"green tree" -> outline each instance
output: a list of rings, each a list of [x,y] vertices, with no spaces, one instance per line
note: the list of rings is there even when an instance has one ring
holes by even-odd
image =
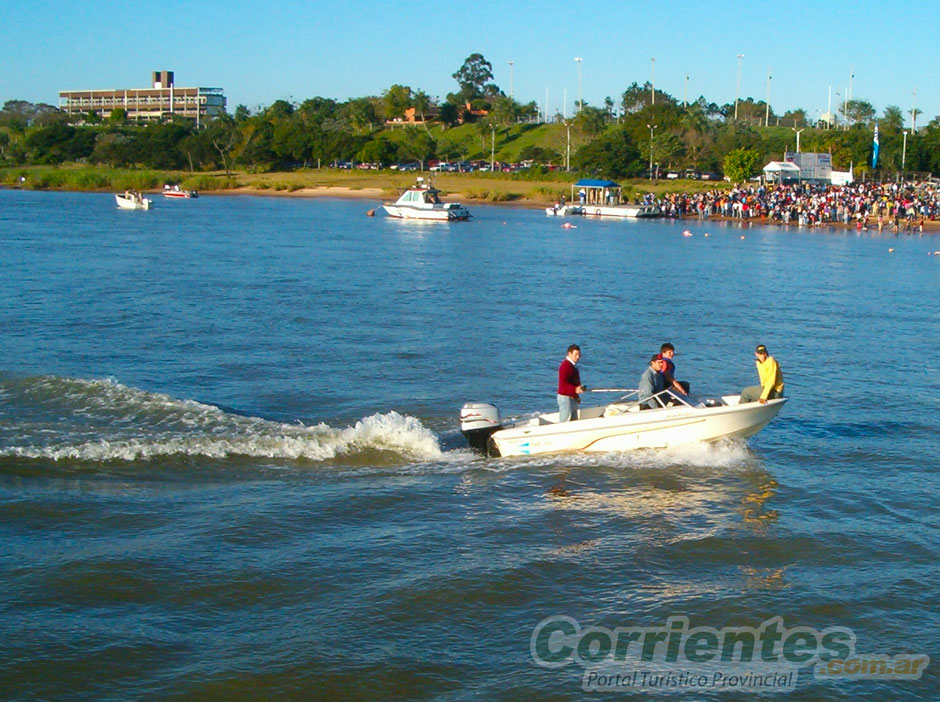
[[[682,139],[674,133],[667,132],[656,136],[654,140],[654,146],[653,153],[654,161],[661,164],[668,169],[673,169],[680,166],[685,155],[686,151],[685,145]]]
[[[289,118],[294,113],[294,108],[291,103],[280,98],[270,105],[265,111],[264,115],[267,120],[272,121],[276,121]]]
[[[851,124],[867,125],[874,121],[876,112],[873,106],[867,101],[853,99],[846,102],[839,108],[845,120]]]
[[[379,137],[369,140],[359,151],[356,157],[358,161],[368,163],[377,163],[384,166],[396,161],[398,148],[396,144],[384,137]]]
[[[460,87],[459,96],[462,102],[470,101],[476,98],[482,97],[488,93],[492,95],[494,86],[490,87],[489,91],[485,90],[487,83],[493,79],[492,64],[479,53],[474,53],[466,58],[460,69],[452,75]]]
[[[234,119],[239,122],[243,122],[250,118],[251,114],[249,109],[243,104],[239,104],[236,108],[234,114]]]
[[[234,118],[226,114],[220,114],[210,121],[205,132],[207,140],[211,145],[225,171],[226,176],[230,176],[235,160],[235,152],[243,140],[242,132],[236,123]]]
[[[737,148],[727,153],[724,158],[723,163],[723,170],[725,174],[734,183],[739,183],[744,182],[752,175],[756,173],[760,162],[761,156],[760,152],[752,149]]]
[[[787,110],[781,119],[783,125],[790,127],[796,127],[805,126],[807,122],[807,114],[805,109],[799,108]]]
[[[440,108],[438,119],[444,125],[451,127],[456,126],[460,120],[460,114],[457,106],[450,102],[445,102]]]
[[[572,158],[572,164],[576,169],[585,173],[612,178],[623,178],[638,173],[643,167],[642,157],[628,129],[624,128],[613,128],[597,139],[578,149]]]
[[[412,127],[405,128],[406,139],[402,142],[401,150],[405,158],[415,159],[419,161],[421,170],[424,171],[424,164],[426,160],[433,157],[436,151],[436,143],[428,132]]]
[[[370,134],[374,126],[379,120],[374,101],[369,98],[360,98],[349,100],[344,106],[344,114],[346,119],[349,123],[357,132],[367,127]]]
[[[882,119],[879,124],[881,130],[899,132],[903,129],[904,119],[903,113],[899,107],[895,105],[889,105],[884,110]]]
[[[604,131],[608,114],[606,110],[589,106],[585,104],[575,117],[573,122],[577,130],[585,137],[592,138]]]
[[[126,109],[122,108],[116,108],[110,112],[108,121],[112,124],[117,125],[124,125],[127,121],[128,115]]]
[[[412,107],[413,101],[411,87],[394,84],[383,93],[383,102],[385,110],[385,115],[387,119],[403,117],[406,109]]]

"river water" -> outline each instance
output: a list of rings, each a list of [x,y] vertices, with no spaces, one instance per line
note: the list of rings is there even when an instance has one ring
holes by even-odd
[[[590,696],[753,699],[755,691],[714,687],[584,691],[589,664],[541,665],[531,646],[538,623],[563,616],[583,627],[664,627],[669,618],[688,617],[690,627],[758,627],[776,616],[789,628],[849,628],[857,654],[938,656],[938,417],[939,238],[849,230],[804,230],[705,222],[571,220],[573,229],[536,211],[474,205],[469,223],[419,224],[366,216],[367,201],[236,196],[158,203],[151,212],[120,212],[110,195],[0,191],[0,672],[0,698],[30,700],[275,699],[452,700],[579,699]],[[582,345],[581,376],[590,387],[634,387],[649,357],[667,339],[677,346],[678,375],[712,396],[756,383],[752,348],[764,342],[783,368],[789,401],[778,418],[748,443],[593,456],[485,459],[467,451],[455,423],[464,401],[492,401],[507,415],[553,408],[556,370],[569,342]],[[812,665],[802,667],[794,689],[760,695],[775,699],[936,699],[937,661],[918,679],[817,679]]]

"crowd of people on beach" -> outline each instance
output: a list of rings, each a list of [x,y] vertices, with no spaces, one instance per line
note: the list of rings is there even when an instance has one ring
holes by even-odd
[[[641,199],[641,204],[658,205],[664,216],[679,218],[693,216],[703,219],[714,217],[742,220],[760,219],[776,223],[815,226],[838,223],[862,228],[875,227],[892,231],[923,230],[924,222],[940,219],[940,190],[933,182],[900,184],[868,182],[838,186],[804,183],[796,184],[739,186],[727,191],[669,194],[658,198],[650,194]]]

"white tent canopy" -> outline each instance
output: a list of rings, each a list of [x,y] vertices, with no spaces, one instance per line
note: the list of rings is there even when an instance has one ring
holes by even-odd
[[[793,163],[782,161],[770,161],[763,169],[764,173],[768,175],[772,174],[776,175],[779,174],[786,178],[797,177],[798,179],[800,172],[800,168]]]

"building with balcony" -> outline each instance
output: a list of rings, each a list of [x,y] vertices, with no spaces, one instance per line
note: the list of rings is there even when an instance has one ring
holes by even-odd
[[[154,71],[151,88],[132,88],[124,89],[63,91],[59,93],[59,108],[70,114],[86,114],[93,111],[106,120],[114,109],[125,109],[128,120],[141,121],[160,121],[176,115],[194,120],[198,126],[205,119],[225,112],[226,101],[221,88],[191,87],[175,87],[173,71]]]

